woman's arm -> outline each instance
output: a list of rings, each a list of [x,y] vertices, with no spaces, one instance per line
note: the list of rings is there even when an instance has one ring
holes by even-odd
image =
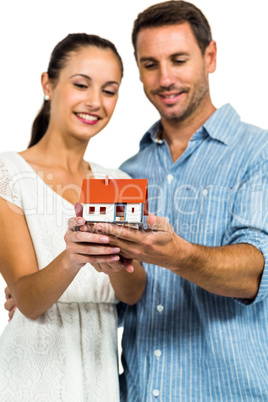
[[[123,302],[131,305],[136,304],[141,297],[145,288],[146,282],[146,273],[141,263],[134,260],[129,263],[129,260],[125,260],[122,256],[120,261],[114,263],[92,264],[98,272],[103,272],[109,275],[110,281],[114,289],[117,298]],[[132,269],[129,269],[131,265]]]
[[[71,224],[65,236],[66,250],[64,251],[45,268],[38,270],[37,259],[32,241],[25,218],[20,208],[16,207],[12,204],[12,209],[4,199],[0,198],[0,225],[1,229],[0,234],[0,271],[9,288],[15,303],[21,312],[29,318],[36,319],[44,312],[56,302],[72,281],[82,266],[89,262],[109,262],[119,260],[119,256],[113,255],[115,252],[107,244],[109,240],[107,236],[97,234],[89,233],[76,232]],[[94,243],[99,243],[96,247]]]
[[[91,263],[98,272],[102,272],[109,275],[110,281],[114,289],[116,297],[123,302],[131,305],[136,304],[141,297],[145,288],[146,282],[146,273],[141,263],[137,261],[120,256],[120,260],[111,262],[95,262],[91,261]],[[74,229],[78,224],[78,217],[80,217],[79,225],[82,232],[94,232],[94,226],[84,225],[86,219],[82,218],[83,212],[82,204],[78,203],[75,206],[76,219],[71,219],[69,222],[69,227]],[[117,252],[119,253],[120,249],[118,248]]]

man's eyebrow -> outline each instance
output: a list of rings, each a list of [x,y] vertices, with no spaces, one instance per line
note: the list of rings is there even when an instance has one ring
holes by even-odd
[[[169,56],[172,57],[170,58],[185,56],[189,56],[189,53],[185,52],[177,52],[179,53],[175,53]]]
[[[153,62],[157,61],[155,58],[151,57],[143,57],[138,60],[142,63],[143,62],[145,62],[149,61]]]
[[[185,52],[179,52],[169,55],[170,60],[171,59],[177,57],[182,57],[189,56],[189,53]],[[158,61],[156,58],[152,57],[143,57],[139,59],[140,63],[149,62],[147,61],[156,62]]]

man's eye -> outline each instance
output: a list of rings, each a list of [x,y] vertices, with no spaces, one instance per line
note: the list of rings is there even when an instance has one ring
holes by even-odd
[[[182,64],[186,63],[186,60],[184,59],[175,59],[173,62],[176,64]]]
[[[152,69],[156,67],[156,64],[155,63],[152,63],[144,65],[144,68],[148,70]]]

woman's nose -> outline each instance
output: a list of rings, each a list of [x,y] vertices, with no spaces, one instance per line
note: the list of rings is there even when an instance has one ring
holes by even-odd
[[[91,108],[95,110],[98,109],[101,105],[101,96],[99,92],[99,90],[92,88],[91,87],[87,94],[86,101],[86,105]]]

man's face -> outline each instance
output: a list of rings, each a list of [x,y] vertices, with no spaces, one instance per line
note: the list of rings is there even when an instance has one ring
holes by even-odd
[[[188,23],[152,28],[145,28],[140,31],[137,38],[137,62],[140,73],[140,79],[143,84],[145,93],[148,98],[160,113],[162,119],[172,122],[180,122],[185,120],[194,114],[200,112],[200,106],[204,107],[210,101],[208,79],[208,73],[215,71],[216,49],[215,42],[211,42],[203,55]]]

